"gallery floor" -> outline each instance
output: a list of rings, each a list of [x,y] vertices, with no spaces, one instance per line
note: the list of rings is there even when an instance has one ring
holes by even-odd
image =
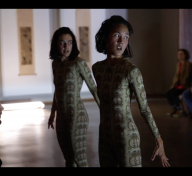
[[[2,123],[0,126],[0,157],[3,162],[2,167],[65,167],[65,162],[57,141],[55,129],[53,130],[47,128],[47,123],[50,113],[51,105],[47,104],[44,109],[8,111],[3,111],[1,119],[2,119]],[[149,99],[148,102],[160,132],[164,143],[165,151],[170,163],[171,167],[192,167],[192,119],[184,117],[178,118],[169,117],[165,115],[169,109],[169,105],[165,99]],[[152,136],[148,127],[140,114],[137,103],[133,100],[132,105],[132,113],[136,124],[139,130],[141,138],[141,143],[142,161],[143,167],[162,167],[160,160],[158,157],[153,161],[151,161],[151,156],[155,147],[155,141]],[[98,150],[98,137],[99,115],[99,110],[94,100],[88,102],[83,102],[86,108],[90,119],[88,131],[88,142],[87,140],[88,148],[88,162],[90,167],[99,167]]]

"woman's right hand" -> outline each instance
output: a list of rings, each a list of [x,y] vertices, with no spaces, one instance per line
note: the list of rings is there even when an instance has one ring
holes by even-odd
[[[48,129],[49,129],[50,125],[52,129],[54,129],[54,125],[53,124],[55,116],[55,113],[51,113],[50,117],[48,121]]]
[[[159,156],[161,160],[161,162],[163,167],[170,167],[170,165],[168,161],[169,159],[166,157],[164,149],[163,142],[161,138],[162,137],[158,137],[156,140],[156,146],[153,154],[151,160],[152,158],[152,162],[154,160],[156,156]]]

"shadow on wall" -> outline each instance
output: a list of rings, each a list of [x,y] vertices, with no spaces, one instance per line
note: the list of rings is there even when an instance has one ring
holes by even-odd
[[[162,93],[161,70],[162,65],[160,57],[160,10],[150,10],[140,9],[136,10],[132,9],[129,9],[128,14],[129,20],[133,27],[133,31],[134,31],[133,35],[130,38],[130,43],[132,47],[133,53],[133,59],[129,59],[140,69],[143,76],[144,83],[146,92],[148,94],[160,94]],[[152,15],[153,17],[150,16]]]
[[[133,57],[131,61],[136,64],[141,71],[143,78],[145,86],[146,93],[152,95],[156,95],[158,94],[165,95],[165,94],[171,83],[175,72],[175,67],[177,60],[178,38],[178,9],[128,9],[128,13],[129,21],[132,24],[134,32],[130,39],[131,44],[133,51]]]

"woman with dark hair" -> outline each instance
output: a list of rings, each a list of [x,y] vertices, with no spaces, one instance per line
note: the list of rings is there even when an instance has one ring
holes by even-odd
[[[136,126],[131,113],[131,102],[132,94],[134,93],[138,103],[141,114],[144,118],[156,141],[156,145],[154,153],[152,156],[153,161],[158,154],[161,159],[162,165],[166,167],[170,166],[165,155],[163,143],[147,102],[142,76],[140,70],[132,63],[127,58],[133,56],[129,41],[129,37],[132,35],[133,31],[131,24],[120,16],[112,16],[111,18],[104,21],[101,26],[95,37],[96,41],[96,48],[98,52],[107,54],[107,58],[105,60],[95,63],[92,67],[93,72],[97,85],[97,91],[100,101],[100,115],[99,138],[99,155],[100,165],[103,167],[114,167],[118,166],[123,167],[141,167],[142,165],[141,161],[140,138],[139,132]]]
[[[192,68],[192,63],[191,63],[188,61],[190,57],[188,50],[184,49],[179,49],[178,52],[178,61],[176,67],[176,72],[174,76],[172,85],[171,85],[170,89],[166,94],[167,99],[171,107],[171,109],[169,113],[167,113],[168,116],[179,117],[183,116],[182,109],[181,109],[179,96],[187,89],[191,86]]]
[[[84,79],[89,89],[96,101],[99,107],[100,103],[96,91],[96,86],[92,78],[90,70],[85,62],[82,58],[78,57],[79,51],[77,47],[77,43],[74,35],[71,30],[67,27],[62,27],[56,30],[51,41],[50,58],[53,60],[52,65],[54,79],[55,89],[52,106],[51,113],[48,123],[48,129],[50,126],[54,129],[53,123],[55,115],[55,111],[57,111],[56,124],[56,132],[59,144],[63,154],[66,161],[66,167],[88,167],[87,156],[87,147],[86,143],[88,123],[89,121],[88,115],[86,111],[80,96],[80,93]]]

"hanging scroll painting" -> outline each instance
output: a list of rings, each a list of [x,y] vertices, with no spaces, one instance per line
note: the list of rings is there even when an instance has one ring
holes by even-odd
[[[80,50],[80,54],[83,59],[87,62],[89,62],[90,58],[89,53],[89,28],[87,27],[79,27],[79,34]]]
[[[92,60],[91,59],[91,42],[90,35],[91,37],[90,24],[90,9],[76,9],[76,35],[78,47],[80,51],[80,57],[82,57],[86,62],[89,67],[91,71]]]
[[[33,10],[31,9],[17,9],[17,13],[18,31],[18,39],[19,45],[18,43],[19,49],[19,75],[35,75],[35,71],[34,54],[34,46],[33,27]]]

